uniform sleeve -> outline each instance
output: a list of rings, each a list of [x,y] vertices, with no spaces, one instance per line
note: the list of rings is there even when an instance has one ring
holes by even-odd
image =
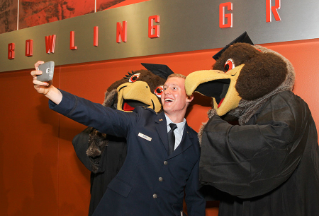
[[[255,119],[254,124],[250,125],[234,126],[229,124],[218,116],[213,116],[204,127],[202,137],[200,167],[200,179],[202,184],[207,185],[211,185],[222,191],[241,198],[249,198],[265,194],[279,186],[289,178],[299,163],[304,150],[304,143],[301,139],[307,126],[307,122],[301,119],[305,119],[306,110],[292,108],[288,103],[276,101],[269,104]]]
[[[205,210],[206,202],[204,198],[200,192],[199,191],[199,168],[198,170],[199,161],[198,161],[193,168],[190,176],[187,182],[187,184],[185,189],[186,197],[185,195],[185,200],[187,207],[188,216],[205,216]]]
[[[63,96],[61,102],[57,105],[51,101],[49,101],[49,107],[53,110],[75,121],[90,127],[96,128],[100,132],[112,135],[119,137],[126,137],[129,130],[131,124],[136,118],[136,113],[127,113],[109,108],[97,103],[94,103],[83,98],[81,98],[61,90],[60,90]]]

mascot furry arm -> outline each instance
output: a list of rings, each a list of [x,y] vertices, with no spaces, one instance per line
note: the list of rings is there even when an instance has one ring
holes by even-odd
[[[244,37],[246,43],[233,42],[217,54],[217,60],[212,70],[194,72],[187,76],[185,87],[189,96],[195,91],[213,99],[213,109],[209,111],[209,121],[201,128],[200,135],[201,147],[200,176],[201,184],[210,185],[225,193],[224,198],[220,198],[220,215],[312,215],[308,212],[314,210],[319,215],[319,157],[316,128],[313,119],[306,103],[292,92],[295,77],[294,70],[290,62],[278,53],[260,46],[253,45],[247,35],[243,34],[240,40]],[[231,125],[223,119],[230,116],[237,117],[240,125]]]
[[[100,201],[109,184],[119,171],[125,160],[127,152],[126,138],[116,137],[101,133],[94,128],[88,127],[82,132],[74,137],[72,142],[77,155],[81,161],[91,172],[91,197],[89,215],[93,214],[96,207]],[[157,112],[161,111],[162,108],[160,100],[163,85],[169,75],[173,73],[168,66],[159,64],[153,64],[141,63],[147,70],[140,70],[129,72],[124,78],[113,83],[106,91],[103,106],[127,112],[132,112],[136,106],[143,106],[152,109]]]

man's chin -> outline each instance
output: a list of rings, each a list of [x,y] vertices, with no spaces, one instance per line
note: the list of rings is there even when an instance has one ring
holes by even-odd
[[[167,112],[173,110],[172,105],[173,104],[170,104],[164,103],[164,105],[162,105],[164,111]]]

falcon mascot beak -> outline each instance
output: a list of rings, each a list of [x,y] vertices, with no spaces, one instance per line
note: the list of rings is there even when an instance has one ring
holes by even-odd
[[[117,108],[118,110],[129,111],[133,111],[136,106],[141,106],[153,109],[155,112],[159,112],[161,109],[161,104],[157,98],[157,96],[152,93],[148,84],[142,81],[137,81],[133,83],[126,83],[121,85],[117,88],[118,94],[118,99]]]
[[[239,95],[236,89],[236,84],[241,71],[245,64],[243,64],[230,70],[226,72],[218,70],[207,70],[197,71],[192,73],[188,75],[185,82],[185,86],[187,95],[192,95],[195,91],[205,96],[212,97],[213,103],[213,107],[216,111],[219,116],[223,116],[230,110],[235,109],[238,105],[240,100],[243,99]]]

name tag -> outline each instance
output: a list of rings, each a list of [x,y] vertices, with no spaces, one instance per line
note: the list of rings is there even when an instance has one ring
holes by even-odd
[[[151,141],[152,139],[152,138],[148,136],[141,133],[139,133],[138,136],[148,141]]]

